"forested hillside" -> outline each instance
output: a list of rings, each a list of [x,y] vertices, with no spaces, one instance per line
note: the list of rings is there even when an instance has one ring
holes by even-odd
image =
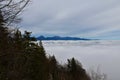
[[[29,35],[31,35],[31,32],[25,31],[24,34],[21,34],[21,31],[18,29],[13,29],[15,28],[10,29],[9,26],[9,25],[14,26],[10,24],[17,21],[16,16],[17,14],[12,14],[16,12],[13,10],[15,9],[13,9],[15,4],[14,5],[11,1],[13,0],[10,0],[7,5],[3,6],[0,6],[1,7],[0,10],[0,80],[90,80],[90,78],[87,74],[85,70],[85,69],[82,68],[82,64],[75,59],[74,58],[70,59],[68,59],[68,62],[64,65],[59,64],[55,57],[56,56],[47,56],[41,41],[37,44],[36,44],[32,42],[37,40]],[[24,6],[28,3],[23,0],[20,1],[24,1],[25,5],[22,6],[21,9],[17,11],[18,14]],[[13,5],[13,8],[10,9],[10,12],[7,13],[8,10],[11,5]],[[1,0],[0,3],[1,5],[4,0]],[[16,3],[16,6],[20,4],[21,3]],[[6,16],[9,16],[8,20],[7,18],[6,20]],[[5,0],[6,2],[9,0]],[[7,14],[4,13],[6,12]],[[12,17],[10,16],[13,15]],[[13,13],[11,12],[13,11]]]

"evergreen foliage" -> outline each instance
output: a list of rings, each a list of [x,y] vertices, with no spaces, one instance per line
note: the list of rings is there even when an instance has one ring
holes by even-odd
[[[5,25],[3,25],[0,27],[4,30],[1,31],[0,38],[1,43],[0,48],[0,80],[90,80],[89,76],[87,75],[85,70],[82,67],[80,63],[73,58],[72,59],[68,59],[67,67],[59,64],[56,59],[55,56],[47,57],[43,46],[41,40],[38,46],[37,44],[36,44],[31,41],[30,32],[24,31],[26,32],[22,35],[20,31],[19,30],[15,30],[13,34],[9,33],[8,29],[7,29],[3,27]],[[4,37],[3,35],[4,33]],[[9,38],[8,36],[9,34]]]
[[[39,44],[36,44],[32,41],[35,41],[35,38],[31,37],[31,32],[24,31],[26,32],[23,34],[20,33],[22,32],[17,29],[13,30],[13,32],[11,32],[10,33],[9,28],[5,27],[5,22],[0,10],[0,80],[90,80],[89,76],[87,75],[85,70],[82,67],[80,63],[73,58],[72,59],[68,59],[67,67],[62,65],[58,63],[55,57],[56,56],[52,56],[48,58],[45,51],[41,41],[40,42]]]

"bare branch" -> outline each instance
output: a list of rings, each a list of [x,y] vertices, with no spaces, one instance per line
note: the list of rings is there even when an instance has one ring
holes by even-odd
[[[0,5],[1,3],[2,7],[0,7],[0,9],[2,12],[2,13],[4,20],[5,21],[7,26],[17,22],[21,20],[18,18],[18,13],[19,15],[21,11],[22,13],[22,11],[30,1],[31,0],[17,0],[19,1],[15,0],[17,1],[13,0],[0,0]],[[9,1],[9,2],[8,3],[8,1]]]
[[[13,20],[11,21],[6,25],[9,25],[13,22],[16,17],[26,6],[29,2],[31,0],[28,0],[19,10],[18,12],[17,12],[13,15],[7,18],[11,18]]]
[[[10,0],[7,4],[1,7],[0,9],[2,9],[8,6],[12,3],[12,0]],[[2,2],[4,0],[0,1]]]

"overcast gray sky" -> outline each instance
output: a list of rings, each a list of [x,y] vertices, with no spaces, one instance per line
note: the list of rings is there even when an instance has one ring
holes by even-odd
[[[22,16],[23,20],[21,24],[22,27],[21,28],[22,31],[26,30],[34,32],[33,33],[33,35],[37,36],[41,35],[50,36],[58,35],[61,36],[72,36],[88,38],[108,39],[120,39],[120,0],[32,0],[32,1],[29,5],[25,10]]]

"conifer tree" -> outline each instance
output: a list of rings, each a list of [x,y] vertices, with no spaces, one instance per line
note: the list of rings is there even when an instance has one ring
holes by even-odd
[[[83,70],[81,63],[78,62],[78,61],[73,58],[72,59],[68,59],[68,70],[72,80],[90,80],[90,79],[85,70],[84,68]]]
[[[35,37],[31,37],[31,32],[25,31],[25,33],[21,35],[21,31],[17,29],[15,29],[13,33],[9,32],[9,30],[8,25],[6,28],[6,24],[9,24],[15,21],[16,20],[15,18],[18,13],[24,8],[29,1],[30,0],[20,0],[22,4],[24,1],[28,1],[20,9],[20,10],[15,11],[14,10],[15,9],[10,9],[10,11],[13,10],[10,14],[8,14],[9,12],[9,10],[7,14],[8,15],[6,15],[2,13],[6,12],[6,8],[12,4],[11,6],[14,6],[12,2],[14,2],[14,0],[1,0],[0,3],[5,1],[10,2],[5,5],[6,6],[0,5],[0,80],[90,80],[89,76],[86,73],[85,69],[83,69],[81,64],[76,60],[74,58],[70,59],[68,59],[68,62],[67,67],[59,64],[58,63],[55,57],[56,56],[53,56],[49,58],[46,55],[46,53],[43,46],[42,41],[39,42],[39,45],[36,44],[32,41],[37,39],[33,38]],[[19,3],[16,3],[15,6],[20,5]],[[8,18],[8,19],[5,17],[7,16]],[[3,10],[4,12],[2,12]],[[15,13],[17,14],[14,14]]]
[[[5,43],[7,35],[5,28],[3,27],[4,21],[1,11],[0,9],[0,80],[1,80],[5,79],[6,75],[7,70],[6,72],[5,68],[7,68],[3,65],[6,65],[4,58],[4,50],[6,47],[5,48],[6,42]]]
[[[50,62],[49,60],[50,67],[49,65],[50,70],[49,68],[50,71],[50,74],[52,78],[52,80],[58,80],[59,76],[58,78],[58,64],[56,59],[54,55],[49,58]]]
[[[6,44],[7,46],[7,40],[8,34],[7,27],[4,27],[5,22],[1,11],[0,9],[0,50],[3,51],[4,49],[8,49],[7,48]]]

